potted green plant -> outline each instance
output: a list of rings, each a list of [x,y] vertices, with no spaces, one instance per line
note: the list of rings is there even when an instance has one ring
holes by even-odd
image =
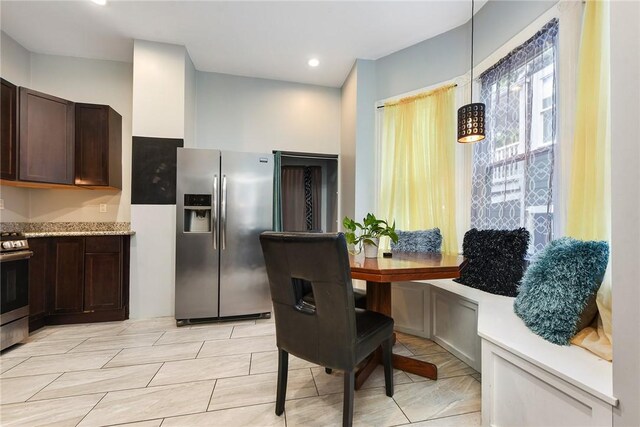
[[[368,213],[361,223],[355,221],[349,217],[345,217],[343,221],[343,226],[345,230],[345,236],[348,244],[352,245],[359,252],[360,245],[364,246],[365,257],[369,258],[373,258],[377,257],[378,247],[380,237],[387,236],[395,243],[399,240],[395,230],[395,220],[390,227],[387,221],[379,219],[372,213]]]

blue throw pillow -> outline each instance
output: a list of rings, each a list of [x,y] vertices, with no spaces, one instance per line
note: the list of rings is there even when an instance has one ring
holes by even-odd
[[[438,253],[441,251],[442,237],[439,227],[427,230],[407,231],[397,231],[398,239],[398,243],[394,243],[391,240],[391,251],[396,252],[433,253]]]
[[[517,298],[514,303],[514,311],[534,333],[555,344],[568,345],[571,339],[580,328],[588,324],[595,314],[593,310],[587,315],[590,319],[580,319],[589,304],[595,305],[595,297],[605,274],[609,256],[609,244],[604,241],[583,241],[565,237],[551,242],[541,251],[527,270],[522,280]]]

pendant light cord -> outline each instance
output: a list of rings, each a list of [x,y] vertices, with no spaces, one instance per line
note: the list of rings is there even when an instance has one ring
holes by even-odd
[[[473,71],[474,43],[474,0],[471,0],[472,6],[471,29],[471,57],[470,80],[470,92],[471,96],[470,103],[471,105],[473,102]]]

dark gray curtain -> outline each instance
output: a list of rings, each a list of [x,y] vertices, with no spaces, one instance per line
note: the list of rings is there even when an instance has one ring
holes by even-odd
[[[322,231],[321,218],[321,198],[322,176],[322,172],[321,167],[307,167],[306,169],[307,177],[305,181],[307,184],[308,188],[305,192],[305,196],[310,203],[307,202],[306,211],[306,220],[307,230]]]
[[[321,231],[321,199],[322,173],[320,167],[291,166],[283,166],[281,178],[282,204],[282,219],[284,231]]]
[[[283,231],[282,216],[282,199],[281,180],[282,176],[281,167],[281,159],[282,155],[280,151],[274,152],[274,177],[273,198],[274,196],[273,205],[273,231]]]

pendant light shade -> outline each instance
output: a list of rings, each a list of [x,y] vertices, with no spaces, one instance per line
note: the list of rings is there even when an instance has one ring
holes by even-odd
[[[463,106],[458,109],[458,143],[469,143],[481,141],[485,138],[485,103],[473,103],[473,57],[474,45],[473,41],[474,37],[474,0],[472,0],[471,33],[471,45],[470,86],[471,94],[470,99],[471,103]]]
[[[473,104],[468,104],[458,109],[458,142],[463,143],[468,143],[482,141],[485,137],[485,103],[471,103]]]

